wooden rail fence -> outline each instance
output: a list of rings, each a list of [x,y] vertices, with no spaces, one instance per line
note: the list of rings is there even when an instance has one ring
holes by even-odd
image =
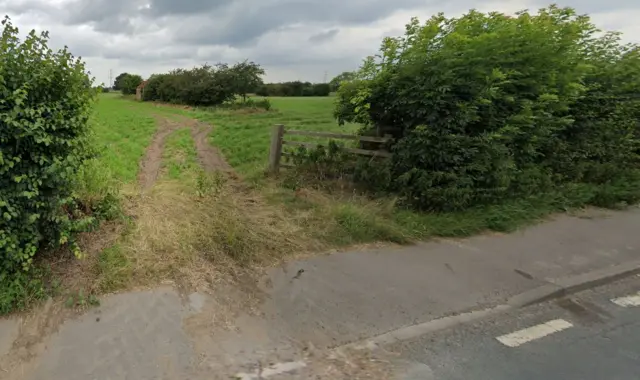
[[[291,166],[281,163],[281,158],[283,155],[283,145],[298,146],[313,149],[323,144],[286,140],[285,135],[291,135],[315,137],[321,137],[335,139],[362,141],[383,144],[391,140],[391,136],[388,135],[384,137],[364,136],[323,132],[292,130],[286,130],[284,125],[274,125],[272,133],[269,162],[269,170],[272,172],[278,172],[281,166]],[[350,153],[375,157],[390,157],[391,153],[385,150],[372,150],[357,148],[342,148],[343,151]]]

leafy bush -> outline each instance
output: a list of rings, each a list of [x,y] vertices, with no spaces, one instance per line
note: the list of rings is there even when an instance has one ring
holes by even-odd
[[[123,77],[120,89],[123,95],[131,95],[136,94],[137,87],[143,82],[143,78],[139,75],[132,74],[128,74]]]
[[[33,30],[23,42],[19,38],[19,30],[5,17],[0,42],[0,93],[4,94],[0,101],[0,289],[1,309],[6,312],[8,305],[21,303],[18,297],[25,292],[33,294],[32,284],[26,280],[36,254],[41,247],[61,245],[70,242],[75,232],[88,230],[96,220],[74,195],[74,186],[83,164],[92,154],[88,138],[88,120],[96,92],[81,60],[72,56],[66,48],[55,52],[47,48],[48,32],[37,34]]]
[[[286,159],[295,165],[299,171],[313,173],[318,180],[337,179],[343,178],[351,174],[354,166],[350,159],[350,156],[342,150],[343,144],[339,143],[334,140],[330,140],[326,147],[323,145],[319,145],[313,149],[309,149],[305,147],[298,147],[297,149],[288,151],[288,155]]]
[[[271,102],[267,99],[262,99],[258,100],[250,98],[245,99],[247,100],[241,100],[239,101],[226,103],[221,106],[221,108],[228,109],[236,110],[245,109],[262,109],[266,111],[271,110],[272,106]]]
[[[369,190],[378,193],[383,193],[388,189],[390,181],[390,173],[389,160],[382,158],[365,157],[346,152],[344,144],[330,139],[327,146],[320,144],[314,148],[299,147],[294,150],[287,150],[286,160],[294,164],[296,169],[293,175],[297,177],[306,177],[306,185],[314,186],[316,181],[349,180],[364,186]],[[297,178],[289,178],[284,181],[286,186],[297,189]]]
[[[143,78],[139,75],[127,73],[126,72],[118,75],[115,79],[113,89],[121,92],[126,95],[130,95],[135,94],[138,86],[143,82]]]
[[[143,92],[143,100],[150,101],[158,101],[196,106],[216,106],[234,100],[238,94],[246,101],[248,92],[252,91],[262,83],[261,76],[265,72],[259,65],[253,62],[244,61],[230,67],[226,64],[219,64],[215,66],[206,65],[188,70],[177,69],[165,74],[155,74],[150,77]]]
[[[169,95],[164,93],[169,89],[165,85],[165,81],[169,76],[169,74],[153,74],[148,80],[146,84],[142,95],[144,101],[163,101],[168,102]]]
[[[113,88],[117,91],[122,91],[123,86],[124,84],[125,78],[131,75],[131,74],[130,74],[126,72],[120,74],[115,78]]]
[[[188,70],[180,69],[174,70],[167,74],[152,75],[145,87],[143,100],[152,101],[157,101],[196,106],[211,106],[218,105],[235,98],[237,89],[234,85],[235,74],[225,63],[214,66],[205,65]]]
[[[640,197],[639,167],[640,55],[636,46],[622,46],[616,33],[600,35],[587,16],[577,15],[573,9],[552,6],[535,14],[520,12],[514,17],[495,12],[487,14],[473,11],[457,19],[447,19],[441,13],[421,25],[415,18],[407,25],[405,37],[385,38],[378,58],[368,57],[352,81],[341,84],[335,113],[340,122],[357,122],[369,129],[383,129],[396,137],[389,190],[400,193],[405,201],[420,209],[455,210],[565,188],[567,184],[585,184],[593,189],[584,203],[612,203],[633,201]],[[625,178],[624,191],[620,191],[620,178]]]
[[[337,91],[343,83],[353,81],[351,80],[355,79],[356,74],[353,72],[347,71],[349,72],[344,72],[339,75],[335,77],[329,82],[330,90],[333,91]]]

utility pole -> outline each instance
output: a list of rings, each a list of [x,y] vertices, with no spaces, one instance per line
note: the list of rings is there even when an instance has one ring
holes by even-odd
[[[111,88],[112,88],[113,85],[112,80],[113,76],[112,73],[112,69],[110,69],[109,72],[109,83],[108,87]]]
[[[327,83],[327,79],[328,71],[325,70],[324,74],[324,78],[323,83]]]

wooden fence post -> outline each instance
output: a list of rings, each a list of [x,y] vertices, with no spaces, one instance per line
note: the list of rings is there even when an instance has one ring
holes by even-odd
[[[270,150],[269,165],[269,171],[276,174],[279,170],[282,151],[282,140],[284,133],[284,125],[274,125],[272,130],[272,134]]]

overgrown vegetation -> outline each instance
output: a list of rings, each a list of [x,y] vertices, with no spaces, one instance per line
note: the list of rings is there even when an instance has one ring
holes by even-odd
[[[407,25],[405,37],[385,38],[378,58],[369,57],[357,73],[356,79],[342,85],[335,114],[342,121],[361,123],[366,130],[383,130],[397,139],[386,183],[388,191],[398,194],[403,202],[421,210],[453,211],[547,194],[561,193],[573,205],[613,206],[635,202],[640,198],[639,141],[640,99],[640,54],[637,45],[620,45],[618,33],[599,34],[587,16],[577,15],[573,9],[551,6],[536,13],[520,12],[514,17],[498,13],[483,14],[474,10],[456,20],[437,15],[421,25],[416,18]]]
[[[269,263],[288,255],[310,249],[312,242],[299,227],[292,223],[280,209],[269,206],[254,192],[229,181],[228,177],[221,173],[206,173],[200,164],[192,135],[197,125],[178,115],[189,112],[181,108],[159,107],[146,103],[130,103],[117,97],[103,95],[98,106],[101,119],[109,120],[111,109],[132,112],[127,117],[134,123],[133,115],[155,115],[163,127],[176,128],[165,140],[162,156],[162,169],[157,182],[142,195],[127,200],[127,214],[132,217],[125,230],[115,243],[100,252],[90,263],[88,270],[94,277],[85,288],[87,294],[110,292],[138,285],[151,285],[166,280],[176,281],[182,286],[199,286],[218,282],[230,273],[235,273],[253,264]],[[117,126],[99,122],[96,127],[101,135],[121,135],[134,126],[121,121]],[[109,145],[112,150],[119,151],[138,145],[128,145],[125,138],[118,138]],[[114,156],[100,156],[111,167],[116,169],[121,166]],[[131,182],[128,171],[117,170],[123,180]],[[150,134],[141,129],[137,133],[149,140]]]
[[[76,255],[82,255],[74,243],[74,234],[92,229],[99,219],[112,211],[109,190],[92,188],[85,180],[89,177],[88,159],[93,157],[88,122],[96,92],[81,60],[74,57],[66,48],[55,52],[47,47],[48,33],[30,32],[22,42],[19,38],[19,32],[6,17],[2,22],[3,30],[0,42],[0,93],[4,94],[0,102],[0,314],[25,305],[25,299],[43,294],[41,275],[33,267],[36,255],[46,248],[54,248],[61,245],[70,245]],[[101,192],[90,199],[83,199],[77,195],[88,189]]]

